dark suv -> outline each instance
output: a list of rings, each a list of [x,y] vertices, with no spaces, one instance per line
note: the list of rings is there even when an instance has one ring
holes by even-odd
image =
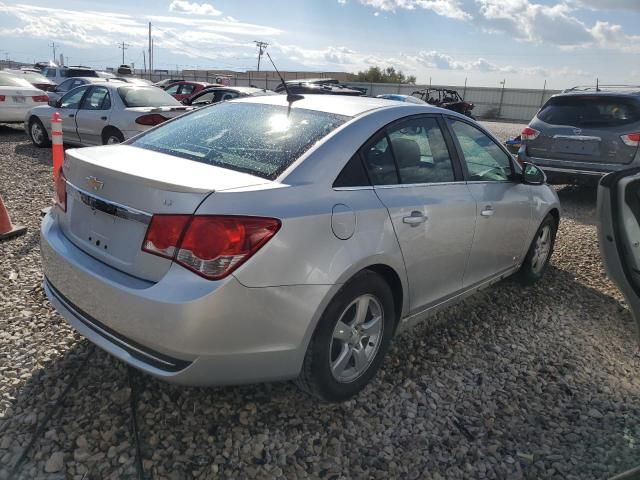
[[[543,169],[547,175],[548,182],[557,184],[572,183],[596,184],[604,174],[634,166],[640,166],[640,89],[601,87],[590,89],[576,87],[550,98],[521,133],[522,145],[517,154],[521,161],[534,163]]]

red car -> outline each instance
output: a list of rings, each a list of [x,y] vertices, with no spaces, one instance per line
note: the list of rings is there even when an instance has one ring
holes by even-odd
[[[178,81],[180,82],[173,83],[166,87],[165,91],[171,95],[179,101],[189,97],[202,90],[205,88],[218,85],[205,82],[193,81]]]

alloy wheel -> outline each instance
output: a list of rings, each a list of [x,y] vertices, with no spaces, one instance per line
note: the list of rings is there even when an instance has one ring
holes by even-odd
[[[532,269],[536,274],[540,273],[544,267],[548,259],[551,248],[551,229],[549,225],[545,225],[541,230],[538,235],[535,242],[534,251],[531,263]]]
[[[348,383],[354,381],[366,371],[375,357],[381,343],[384,328],[384,311],[380,302],[377,298],[369,294],[365,294],[356,298],[348,305],[340,316],[332,335],[329,360],[331,373],[335,380],[342,383]]]
[[[31,125],[31,135],[34,142],[35,143],[39,145],[43,143],[44,139],[44,132],[42,127],[38,122],[34,121]]]

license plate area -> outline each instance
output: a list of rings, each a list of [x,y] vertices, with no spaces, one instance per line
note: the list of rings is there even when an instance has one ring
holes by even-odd
[[[108,204],[88,204],[83,201],[82,193],[71,190],[67,204],[71,233],[87,252],[97,257],[122,266],[131,266],[135,261],[139,253],[146,230],[147,225],[137,221],[117,216],[118,211]]]
[[[595,155],[599,153],[600,141],[595,139],[589,139],[555,138],[552,149],[553,153],[576,155]]]
[[[22,96],[12,96],[12,101],[15,103],[22,104],[26,103],[26,97]]]

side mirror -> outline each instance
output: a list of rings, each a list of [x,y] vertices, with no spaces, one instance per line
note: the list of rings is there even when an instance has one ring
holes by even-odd
[[[533,185],[541,185],[546,183],[546,176],[544,172],[537,166],[531,163],[525,162],[523,165],[523,171],[522,175],[523,183]]]
[[[190,98],[185,98],[180,102],[184,105],[190,105],[191,103],[192,102],[188,99]]]
[[[49,99],[48,101],[48,105],[52,107],[57,108],[59,107],[59,100],[53,99]]]

